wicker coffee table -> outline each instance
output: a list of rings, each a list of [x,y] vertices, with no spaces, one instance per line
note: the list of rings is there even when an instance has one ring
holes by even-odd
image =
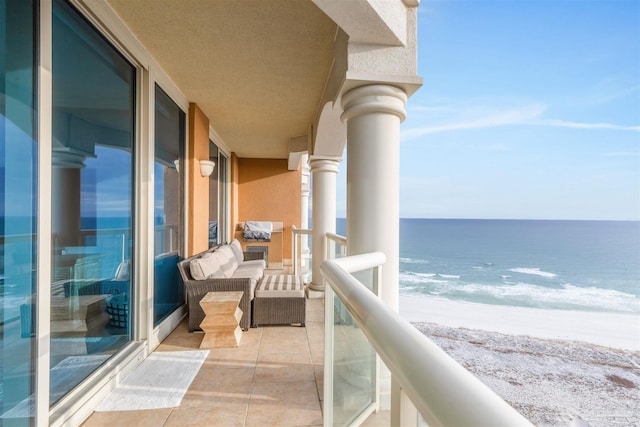
[[[205,314],[205,318],[200,325],[205,334],[201,343],[200,348],[230,347],[238,347],[241,337],[242,331],[239,325],[243,312],[238,306],[243,295],[243,291],[232,291],[230,292],[209,292],[201,299],[200,304]]]

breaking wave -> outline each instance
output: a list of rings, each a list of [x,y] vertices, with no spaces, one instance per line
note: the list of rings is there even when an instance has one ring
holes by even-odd
[[[564,284],[554,288],[521,282],[497,284],[459,283],[454,280],[438,280],[436,274],[404,273],[400,274],[401,294],[424,294],[442,297],[454,300],[462,300],[480,303],[502,305],[556,309],[640,313],[640,298],[635,295],[615,290],[592,287],[581,287],[570,284]]]
[[[421,259],[407,258],[402,258],[402,257],[398,259],[401,263],[414,264],[430,264],[430,262],[426,260]]]
[[[520,268],[515,268],[509,269],[509,271],[519,273],[533,275],[550,278],[552,277],[556,277],[557,275],[553,273],[543,271],[542,272],[540,268],[528,268],[518,267]]]

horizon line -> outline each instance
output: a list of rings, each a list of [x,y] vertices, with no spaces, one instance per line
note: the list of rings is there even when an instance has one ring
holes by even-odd
[[[556,218],[482,218],[460,217],[420,217],[408,216],[406,217],[400,217],[401,220],[406,219],[416,219],[439,220],[475,220],[498,221],[578,221],[593,222],[597,221],[602,222],[640,222],[640,219],[578,219]],[[346,217],[337,217],[336,219],[346,219]]]

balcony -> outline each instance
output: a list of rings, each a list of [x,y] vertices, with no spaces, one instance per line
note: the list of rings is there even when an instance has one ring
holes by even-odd
[[[416,426],[429,425],[530,425],[526,420],[443,351],[386,307],[377,296],[380,284],[380,269],[386,260],[384,254],[376,253],[333,259],[335,254],[344,254],[345,239],[328,233],[326,245],[329,260],[321,266],[327,283],[326,298],[333,303],[326,304],[323,297],[308,300],[306,327],[276,326],[253,328],[243,333],[239,347],[211,350],[178,406],[140,411],[94,412],[83,426],[103,426],[129,422],[139,425],[183,426],[188,425],[267,425],[290,426],[353,425],[375,426],[390,425]],[[188,332],[187,322],[183,321],[155,351],[160,352],[198,350],[203,334]],[[309,235],[304,231],[294,231],[299,236]]]

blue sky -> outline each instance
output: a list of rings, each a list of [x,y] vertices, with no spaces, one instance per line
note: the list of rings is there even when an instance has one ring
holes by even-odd
[[[408,117],[401,127],[401,217],[447,218],[588,219],[640,220],[640,1],[482,1],[431,1],[423,1],[419,9],[419,73],[424,79],[424,86],[408,101]],[[343,163],[338,180],[338,217],[344,216],[345,178]]]

